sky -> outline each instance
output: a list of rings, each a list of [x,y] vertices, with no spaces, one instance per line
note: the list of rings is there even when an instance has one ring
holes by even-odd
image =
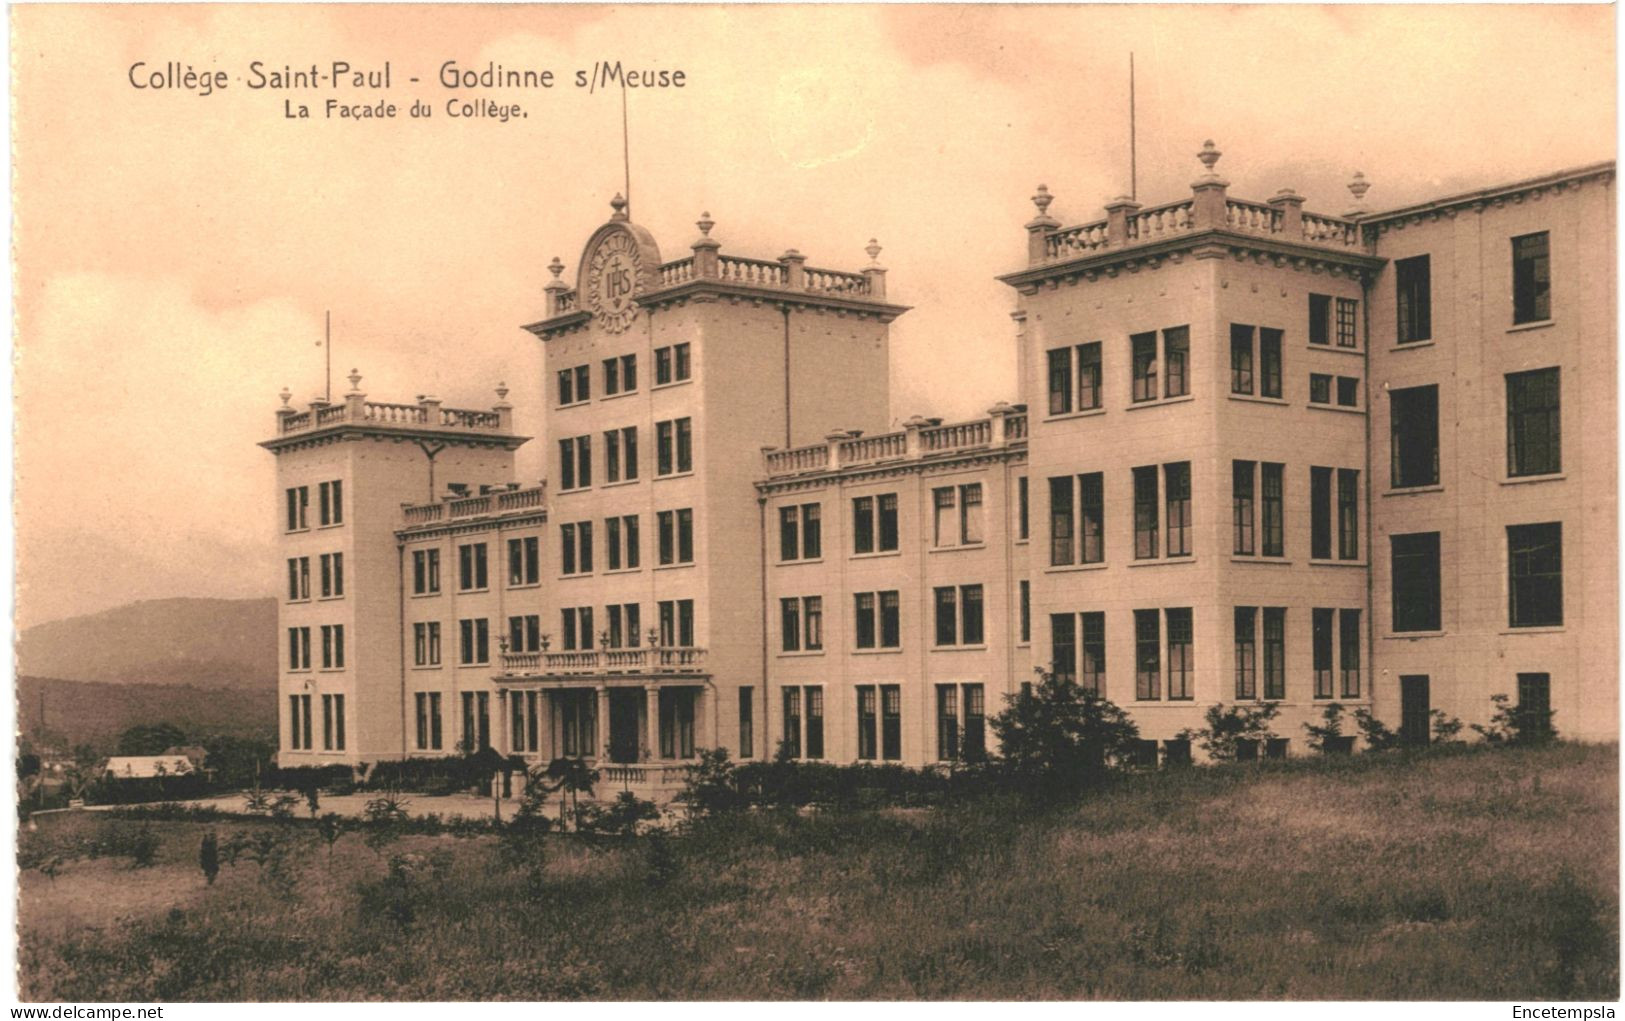
[[[685,87],[628,94],[632,218],[654,232],[666,260],[685,256],[706,211],[725,253],[771,258],[794,246],[819,267],[859,270],[869,238],[880,240],[890,299],[915,307],[892,326],[892,414],[971,418],[1015,392],[1013,293],[993,278],[1023,266],[1031,194],[1043,182],[1056,197],[1051,212],[1068,225],[1100,218],[1105,201],[1128,190],[1128,52],[1135,52],[1139,198],[1146,205],[1188,196],[1203,139],[1215,140],[1232,195],[1261,200],[1290,185],[1314,212],[1342,213],[1355,169],[1372,182],[1366,204],[1379,210],[1615,156],[1615,15],[1611,7],[713,7],[35,6],[12,7],[17,613],[19,627],[153,597],[272,595],[276,585],[274,459],[254,444],[270,436],[284,385],[300,405],[323,391],[323,311],[332,310],[335,393],[353,366],[371,400],[406,401],[430,392],[452,407],[489,407],[507,382],[520,432],[539,437],[519,454],[520,479],[544,478],[542,349],[520,326],[541,318],[547,262],[559,256],[572,285],[582,247],[624,185],[620,93],[570,88],[569,76],[602,60],[684,73]],[[320,104],[334,93],[248,90],[248,68],[331,64],[392,70],[388,93],[336,92],[348,102],[386,97],[403,112],[395,121],[328,121]],[[443,62],[554,70],[558,87],[498,93],[445,90],[436,80]],[[225,90],[134,89],[128,76],[135,61],[227,71]],[[447,98],[482,94],[521,104],[530,116],[503,122],[446,118]],[[283,100],[308,103],[312,120],[287,119]],[[435,107],[430,119],[404,117],[415,98]]]

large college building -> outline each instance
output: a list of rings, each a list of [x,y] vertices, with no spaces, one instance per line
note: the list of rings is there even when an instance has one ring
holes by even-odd
[[[1010,268],[1019,388],[975,421],[894,420],[888,392],[888,324],[900,315],[872,241],[866,268],[815,269],[794,249],[770,261],[723,254],[707,215],[681,258],[667,258],[621,202],[585,246],[572,284],[555,258],[540,320],[526,327],[547,353],[549,484],[514,482],[512,412],[503,389],[489,411],[367,401],[356,374],[341,401],[277,410],[278,527],[287,567],[281,614],[281,761],[286,765],[443,755],[478,746],[539,759],[585,756],[624,784],[671,785],[700,748],[724,746],[735,756],[932,764],[992,750],[988,720],[1037,668],[1062,672],[1124,706],[1166,756],[1189,752],[1177,736],[1215,702],[1279,702],[1272,754],[1296,754],[1326,703],[1368,708],[1411,740],[1426,740],[1430,711],[1487,723],[1495,694],[1552,710],[1565,737],[1617,738],[1617,520],[1614,167],[1605,163],[1381,213],[1365,210],[1360,175],[1342,216],[1311,213],[1290,189],[1260,203],[1229,196],[1210,142],[1189,196],[1149,208],[1118,198],[1094,221],[1066,227],[1038,188],[1024,266]]]

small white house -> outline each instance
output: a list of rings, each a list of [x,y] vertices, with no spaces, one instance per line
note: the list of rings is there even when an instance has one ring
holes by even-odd
[[[109,758],[105,771],[116,779],[149,778],[189,774],[195,771],[195,767],[186,755],[160,755],[156,756],[117,756]]]

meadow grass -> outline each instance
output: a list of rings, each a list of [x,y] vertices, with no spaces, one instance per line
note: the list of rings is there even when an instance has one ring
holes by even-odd
[[[409,836],[374,850],[350,833],[332,851],[301,829],[283,886],[242,861],[206,888],[196,858],[204,823],[154,823],[165,837],[155,866],[139,870],[105,861],[68,863],[57,876],[23,875],[20,924],[22,996],[37,1000],[670,999],[1616,999],[1618,994],[1618,747],[1563,745],[1534,749],[1474,749],[1165,771],[1131,776],[1075,805],[1044,810],[987,796],[936,808],[801,814],[763,812],[705,823],[660,843],[546,837],[547,862],[539,888],[504,863],[494,837]],[[387,880],[389,856],[415,854],[409,877]]]

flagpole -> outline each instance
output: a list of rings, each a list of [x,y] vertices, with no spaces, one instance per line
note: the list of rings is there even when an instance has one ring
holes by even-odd
[[[627,204],[626,209],[628,216],[630,216],[630,201],[631,197],[630,184],[629,155],[629,137],[627,107],[627,90],[623,80],[622,85],[623,128],[623,167],[625,191],[624,196]]]
[[[1131,199],[1137,201],[1137,179],[1135,105],[1134,54],[1131,50],[1130,57],[1130,146],[1131,172]]]
[[[325,393],[327,402],[331,403],[331,313],[328,309],[325,314],[325,336],[324,345],[326,356],[325,379]]]

